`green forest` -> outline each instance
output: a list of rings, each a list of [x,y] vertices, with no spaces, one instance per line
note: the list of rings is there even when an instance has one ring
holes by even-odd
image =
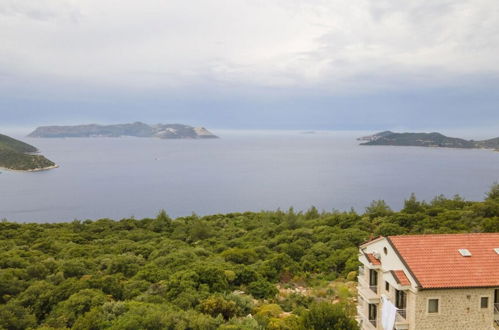
[[[196,215],[172,219],[162,210],[155,218],[114,220],[109,219],[89,220],[47,224],[0,222],[0,329],[306,329],[358,329],[354,319],[358,245],[377,236],[432,233],[499,232],[499,185],[494,185],[482,202],[467,201],[458,196],[451,198],[439,196],[428,202],[420,201],[413,195],[408,197],[400,211],[392,211],[384,201],[375,201],[362,212],[322,212],[313,207],[304,212],[289,210],[220,214],[200,217]]]
[[[55,166],[53,162],[41,155],[32,154],[38,152],[37,148],[28,144],[5,135],[0,134],[0,167],[9,169],[26,171],[47,168]]]

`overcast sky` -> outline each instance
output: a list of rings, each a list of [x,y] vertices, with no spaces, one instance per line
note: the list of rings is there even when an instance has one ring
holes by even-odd
[[[146,122],[179,122],[217,128],[342,129],[380,129],[499,128],[499,0],[148,0],[0,0],[0,126],[82,123],[92,122],[113,123],[140,120]]]

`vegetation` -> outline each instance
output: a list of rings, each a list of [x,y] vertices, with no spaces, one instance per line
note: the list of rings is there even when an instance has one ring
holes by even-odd
[[[385,131],[369,136],[359,138],[359,140],[364,141],[361,145],[381,145],[404,146],[438,147],[457,148],[474,148],[495,149],[499,149],[499,138],[479,141],[470,140],[466,140],[458,138],[448,137],[436,132],[430,133],[396,133],[389,131]]]
[[[0,134],[0,167],[17,170],[30,170],[41,169],[55,166],[55,164],[41,155],[34,155],[31,153],[36,153],[38,150],[34,147],[21,141],[12,138],[4,135]]]
[[[8,149],[22,153],[34,153],[38,151],[35,147],[21,141],[17,140],[5,135],[0,134],[0,147],[6,149]]]
[[[407,199],[402,211],[394,212],[382,201],[375,201],[361,214],[354,212],[319,212],[314,207],[305,212],[285,211],[236,213],[201,217],[194,215],[173,220],[163,211],[155,219],[91,220],[52,224],[23,224],[0,221],[0,329],[300,329],[357,329],[357,323],[353,322],[358,245],[378,235],[472,232],[499,232],[499,185],[495,185],[482,203],[467,201],[457,196],[450,199],[440,196],[429,202],[418,201],[414,195]]]

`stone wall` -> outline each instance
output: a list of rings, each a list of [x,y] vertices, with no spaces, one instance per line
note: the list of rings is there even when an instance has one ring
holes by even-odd
[[[487,330],[494,329],[493,319],[494,317],[493,303],[494,297],[494,289],[452,289],[430,290],[422,290],[418,292],[416,296],[415,317],[415,329],[422,330],[448,330]],[[428,312],[428,298],[439,298],[439,312],[434,314]],[[488,308],[480,308],[480,298],[485,296],[489,297]]]

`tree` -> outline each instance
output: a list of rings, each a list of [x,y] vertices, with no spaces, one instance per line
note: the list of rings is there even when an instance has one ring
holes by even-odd
[[[54,327],[71,327],[78,318],[80,316],[90,311],[94,307],[100,306],[105,303],[107,298],[101,290],[88,289],[84,289],[72,295],[67,300],[62,302],[57,305],[47,319],[47,325]]]
[[[19,273],[14,269],[0,269],[0,303],[4,303],[13,295],[15,295],[23,291],[27,285],[23,280],[19,279]]]
[[[217,315],[222,315],[225,320],[227,320],[233,317],[237,314],[237,307],[235,301],[226,300],[220,295],[213,295],[204,300],[200,301],[200,311],[206,314],[208,314],[214,317],[219,316]]]
[[[37,323],[36,318],[29,310],[21,306],[14,303],[9,302],[8,304],[0,305],[0,329],[17,330],[22,330],[35,327]]]
[[[391,215],[393,212],[389,206],[388,206],[384,200],[375,200],[377,201],[372,201],[370,205],[366,208],[366,215],[367,215],[372,219],[377,217],[381,217],[389,215]]]
[[[304,215],[306,220],[316,219],[320,217],[320,216],[319,212],[315,206],[313,206],[309,208]]]
[[[493,218],[487,218],[483,220],[481,224],[484,232],[494,233],[495,232],[499,232],[499,217],[495,217]]]
[[[221,254],[224,258],[227,261],[239,264],[251,264],[256,262],[257,258],[258,257],[256,253],[253,249],[249,249],[233,248],[234,249],[229,249],[225,251]]]
[[[404,228],[394,223],[388,223],[384,222],[379,225],[379,226],[376,232],[378,235],[383,236],[388,236],[401,235],[405,233],[406,231]]]
[[[284,220],[284,224],[287,229],[295,229],[299,227],[300,226],[299,221],[299,215],[295,213],[293,207],[290,207],[288,211],[285,216]]]
[[[493,184],[490,190],[487,194],[487,199],[490,200],[494,200],[499,201],[499,182],[498,184],[497,182]]]
[[[303,315],[301,322],[301,328],[309,330],[358,330],[359,327],[356,321],[348,316],[345,312],[344,306],[340,304],[332,304],[324,302],[316,303],[311,306],[310,310]]]
[[[168,215],[164,209],[163,208],[158,214],[156,218],[151,222],[149,226],[150,230],[154,231],[155,232],[171,232],[173,228],[173,225],[172,220]]]
[[[71,223],[23,224],[0,222],[0,329],[36,328],[49,330],[55,328],[96,329],[216,329],[222,325],[221,329],[298,329],[306,324],[308,329],[340,329],[354,310],[347,308],[343,311],[337,306],[311,307],[317,298],[328,301],[338,298],[340,302],[352,302],[350,288],[337,282],[332,286],[327,285],[340,276],[352,279],[358,266],[358,246],[374,235],[469,232],[499,232],[499,185],[494,185],[484,202],[469,202],[458,196],[450,200],[441,195],[429,203],[419,202],[413,195],[406,201],[404,211],[394,212],[382,201],[374,201],[362,215],[352,211],[319,212],[313,208],[304,213],[291,210],[221,214],[199,217],[194,215],[173,220],[163,211],[154,219],[126,219],[115,221],[109,219],[77,221]],[[276,300],[278,281],[284,289],[295,285],[318,288],[310,295],[286,295],[285,291]],[[272,306],[266,310],[278,312],[256,320],[245,315],[257,313],[254,307],[276,301],[287,314]],[[285,317],[290,311],[294,317]]]
[[[278,292],[277,288],[272,284],[265,280],[262,279],[257,281],[253,282],[248,285],[248,290],[250,294],[254,297],[258,299],[267,298],[273,298]]]
[[[27,307],[34,313],[38,320],[42,321],[50,311],[53,306],[54,297],[53,296],[55,286],[45,281],[38,281],[35,282],[23,292],[18,296],[18,301],[23,307]]]
[[[425,211],[424,210],[423,203],[417,201],[416,197],[417,196],[413,193],[412,192],[408,200],[407,198],[404,203],[404,208],[400,211],[405,213],[412,214]]]

